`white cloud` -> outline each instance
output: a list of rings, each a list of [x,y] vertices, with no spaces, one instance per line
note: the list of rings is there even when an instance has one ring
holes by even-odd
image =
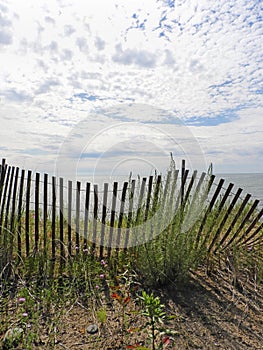
[[[208,154],[214,154],[213,160],[221,164],[227,161],[230,169],[235,156],[239,163],[248,158],[244,153],[255,155],[255,167],[260,166],[256,159],[261,159],[262,135],[262,23],[260,17],[260,2],[234,1],[183,0],[175,1],[136,0],[131,2],[99,0],[95,2],[75,2],[71,0],[29,1],[11,0],[0,5],[0,46],[1,62],[0,83],[1,107],[5,104],[5,108],[18,108],[41,128],[54,128],[54,124],[67,130],[93,110],[108,107],[120,102],[144,103],[172,111],[179,117],[189,121],[194,117],[218,118],[231,110],[236,110],[240,119],[228,123],[211,126],[191,127]],[[81,93],[97,97],[84,100],[73,97]],[[140,117],[147,121],[160,122],[160,116]],[[13,147],[7,139],[1,136],[5,147]],[[24,145],[29,149],[39,149],[32,140],[32,147]],[[47,147],[46,138],[43,134],[40,141]],[[43,151],[40,157],[48,159]],[[133,115],[133,121],[139,120]]]

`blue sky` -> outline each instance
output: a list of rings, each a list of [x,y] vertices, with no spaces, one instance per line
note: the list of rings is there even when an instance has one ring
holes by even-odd
[[[52,172],[58,163],[63,165],[62,173],[66,171],[67,164],[74,159],[70,166],[81,168],[81,174],[96,172],[111,174],[118,171],[129,174],[129,169],[143,174],[156,169],[163,171],[169,164],[171,151],[177,162],[183,157],[194,166],[205,167],[212,161],[216,173],[251,172],[263,172],[263,119],[262,40],[263,36],[262,13],[262,1],[206,0],[135,0],[131,1],[111,0],[83,1],[61,0],[38,1],[0,0],[0,59],[1,63],[0,96],[0,155],[12,164],[40,171]]]

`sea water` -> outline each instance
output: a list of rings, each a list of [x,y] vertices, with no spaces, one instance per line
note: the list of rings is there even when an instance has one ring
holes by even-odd
[[[242,196],[246,195],[247,193],[251,195],[253,200],[257,199],[261,201],[260,205],[263,206],[263,173],[242,173],[240,174],[236,173],[234,174],[220,174],[216,175],[216,182],[220,182],[219,181],[220,178],[225,179],[225,181],[224,188],[225,186],[226,188],[229,183],[233,183],[234,185],[233,191],[235,192],[239,188],[243,189]]]

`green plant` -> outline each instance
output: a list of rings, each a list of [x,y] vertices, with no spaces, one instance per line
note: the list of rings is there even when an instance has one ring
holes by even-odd
[[[159,324],[163,324],[163,322],[166,316],[166,314],[164,310],[164,306],[160,301],[159,297],[153,295],[153,293],[149,294],[146,293],[148,292],[142,291],[142,295],[140,297],[143,303],[144,309],[141,313],[148,318],[146,325],[150,327],[150,333],[152,346],[152,350],[156,350],[156,341],[157,331],[159,330],[158,325]]]
[[[105,308],[100,308],[97,312],[97,317],[99,322],[103,325],[104,325],[107,319],[107,312]]]

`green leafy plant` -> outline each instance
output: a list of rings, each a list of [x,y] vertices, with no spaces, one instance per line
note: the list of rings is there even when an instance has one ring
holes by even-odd
[[[152,346],[152,350],[156,350],[156,339],[157,333],[159,329],[158,324],[163,324],[163,322],[166,316],[166,314],[164,310],[164,306],[161,302],[158,296],[154,296],[154,294],[153,293],[149,294],[146,293],[148,292],[142,291],[142,296],[141,294],[140,299],[142,300],[144,307],[144,311],[143,309],[142,314],[148,318],[146,325],[150,327],[150,333]]]

